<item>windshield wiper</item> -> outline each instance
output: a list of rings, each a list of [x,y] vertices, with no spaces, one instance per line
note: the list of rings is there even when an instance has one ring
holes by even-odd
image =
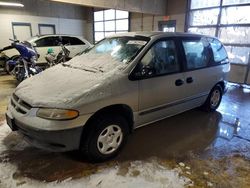
[[[90,72],[96,73],[98,71],[103,72],[103,70],[91,67],[88,67],[84,65],[84,67],[75,67],[69,64],[63,63],[61,64],[65,67],[74,68],[75,69],[84,70]],[[90,70],[93,69],[95,70]]]

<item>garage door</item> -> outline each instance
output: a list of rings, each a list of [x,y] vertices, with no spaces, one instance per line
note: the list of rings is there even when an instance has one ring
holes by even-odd
[[[204,34],[218,37],[224,44],[228,53],[231,64],[231,69],[229,77],[229,81],[244,84],[250,84],[250,19],[249,15],[250,5],[250,0],[215,0],[211,1],[207,0],[188,0],[188,13],[187,18],[186,31],[191,32]]]

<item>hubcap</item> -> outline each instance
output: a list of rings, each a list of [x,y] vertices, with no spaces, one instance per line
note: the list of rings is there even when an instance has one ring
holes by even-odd
[[[98,138],[97,143],[97,147],[100,153],[105,154],[110,154],[117,150],[121,143],[123,138],[123,134],[121,129],[119,126],[115,125],[111,125],[107,127],[101,132],[101,133]]]
[[[214,90],[211,96],[211,98],[210,102],[212,107],[216,107],[218,104],[220,100],[221,95],[219,90]]]

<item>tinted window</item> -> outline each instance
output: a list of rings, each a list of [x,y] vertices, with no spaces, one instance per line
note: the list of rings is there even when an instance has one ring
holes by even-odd
[[[216,63],[220,63],[222,61],[226,60],[228,58],[227,53],[224,47],[217,39],[210,38],[208,39],[211,45],[212,50],[213,52],[214,60]]]
[[[79,39],[74,37],[71,37],[70,40],[70,44],[73,45],[85,45],[85,43]]]
[[[54,46],[58,46],[59,40],[59,38],[57,37],[47,37],[40,39],[35,42],[37,47],[43,47]]]
[[[85,43],[79,39],[74,37],[62,37],[62,41],[63,45],[85,45]]]
[[[192,69],[196,69],[208,66],[211,60],[212,56],[212,55],[209,43],[208,42],[206,39],[202,38],[203,39],[193,39],[183,40],[182,43],[184,48],[187,64],[187,69],[191,70]]]
[[[171,40],[166,40],[168,41],[160,41],[154,44],[145,55],[141,61],[139,65],[140,69],[139,71],[143,74],[148,74],[148,76],[160,75],[165,74],[177,72],[181,69],[178,62],[175,44],[175,42]],[[148,72],[145,73],[145,67]]]
[[[62,41],[62,44],[65,45],[70,45],[71,44],[70,41],[70,37],[61,37]]]

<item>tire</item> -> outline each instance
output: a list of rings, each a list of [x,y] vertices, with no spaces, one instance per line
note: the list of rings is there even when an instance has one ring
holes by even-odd
[[[80,146],[80,150],[81,154],[85,156],[89,161],[94,162],[102,162],[110,159],[116,156],[119,152],[126,142],[128,136],[129,130],[128,123],[125,118],[119,115],[103,115],[95,118],[88,126],[89,128],[83,133],[81,142]]]
[[[8,62],[7,64],[8,60],[18,61],[16,60],[18,60],[20,56],[18,55],[14,55],[16,56],[13,56],[10,58],[6,60],[5,65],[5,72],[6,70],[7,74],[11,74],[11,73],[15,67],[16,66],[11,65],[13,66],[9,66]]]
[[[4,72],[7,72],[5,73],[10,74],[8,70],[9,68],[9,66],[7,64],[7,59],[4,63],[3,68],[4,68]]]
[[[202,109],[206,110],[204,111],[212,112],[216,110],[219,106],[222,99],[222,95],[223,95],[222,89],[220,85],[216,85],[210,92],[210,93],[207,99],[206,98],[206,102],[202,105]]]
[[[14,69],[14,66],[9,66],[8,62],[7,64],[8,61],[6,61],[5,66],[5,72],[10,75],[12,70]]]

